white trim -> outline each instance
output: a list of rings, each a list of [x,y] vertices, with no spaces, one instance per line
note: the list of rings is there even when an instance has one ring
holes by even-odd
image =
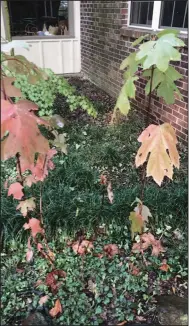
[[[127,1],[128,3],[128,21],[127,26],[133,28],[148,30],[159,31],[164,30],[164,28],[159,28],[159,22],[160,18],[161,10],[162,1],[161,1],[157,0],[159,1],[154,1],[153,13],[152,20],[152,25],[150,26],[146,26],[130,24],[131,8],[131,2],[133,1]],[[180,33],[182,34],[186,34],[189,32],[186,30],[179,29]],[[172,27],[173,29],[175,28],[173,27]],[[167,28],[169,28],[168,26]]]
[[[159,23],[161,11],[161,1],[154,1],[153,11],[152,20],[152,30],[158,30],[159,28]]]

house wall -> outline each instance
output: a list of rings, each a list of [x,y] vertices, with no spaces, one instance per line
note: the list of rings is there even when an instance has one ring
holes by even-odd
[[[123,82],[122,74],[119,70],[120,64],[124,58],[134,51],[130,44],[141,35],[141,30],[134,30],[127,28],[128,9],[128,5],[127,1],[103,1],[81,0],[81,47],[82,69],[85,76],[105,91],[116,98]],[[160,123],[167,122],[171,122],[176,131],[178,137],[185,143],[187,142],[188,114],[188,108],[187,104],[188,96],[188,49],[186,46],[182,51],[182,61],[174,63],[178,71],[183,75],[183,79],[177,82],[180,91],[183,96],[183,101],[176,100],[174,105],[166,105],[163,100],[153,94],[152,101],[151,112],[150,117],[152,122]],[[145,81],[141,79],[136,82],[138,90],[135,100],[132,101],[133,105],[138,109],[139,113],[146,114],[146,110],[147,100],[144,93]]]

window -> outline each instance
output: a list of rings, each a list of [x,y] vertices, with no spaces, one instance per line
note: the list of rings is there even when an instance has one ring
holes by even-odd
[[[8,5],[10,18],[11,36],[46,36],[63,35],[68,34],[68,1],[46,0],[39,0],[31,1],[33,0],[17,1],[12,1],[8,0]]]
[[[178,28],[183,31],[187,31],[188,25],[188,1],[179,0],[173,1],[163,0],[165,1],[130,1],[130,9],[129,26],[137,26],[143,28],[161,29],[168,28]]]

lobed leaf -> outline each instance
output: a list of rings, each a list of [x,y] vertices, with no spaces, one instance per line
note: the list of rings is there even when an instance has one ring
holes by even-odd
[[[137,153],[135,160],[136,167],[138,167],[144,163],[148,158],[147,167],[147,177],[152,176],[155,182],[160,186],[162,182],[164,177],[166,176],[172,179],[173,173],[173,166],[179,168],[179,155],[176,147],[177,141],[174,129],[170,124],[166,123],[158,126],[153,124],[147,127],[141,134],[138,139],[142,144]]]

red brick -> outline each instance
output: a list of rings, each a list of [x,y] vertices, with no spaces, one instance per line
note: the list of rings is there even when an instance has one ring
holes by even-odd
[[[176,99],[175,102],[179,107],[185,108],[186,107],[186,103]]]
[[[188,117],[188,110],[187,109],[179,108],[179,112],[183,115],[187,117]]]
[[[182,120],[183,120],[183,115],[178,112],[173,110],[173,115],[178,118]]]
[[[188,127],[188,123],[187,123],[182,120],[178,119],[177,122],[177,124],[187,129]]]

